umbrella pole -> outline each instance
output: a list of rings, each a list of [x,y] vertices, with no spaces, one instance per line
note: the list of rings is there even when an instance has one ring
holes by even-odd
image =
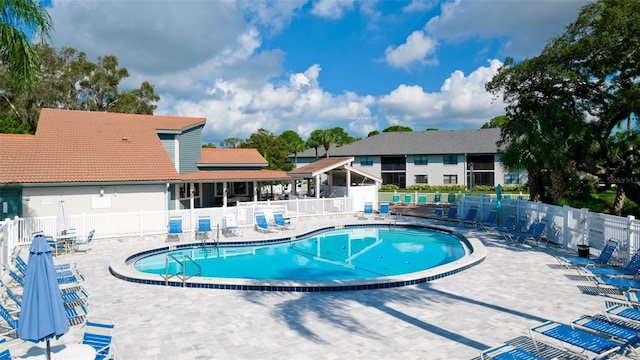
[[[46,358],[47,360],[51,360],[51,353],[50,344],[50,340],[47,340],[46,343]]]

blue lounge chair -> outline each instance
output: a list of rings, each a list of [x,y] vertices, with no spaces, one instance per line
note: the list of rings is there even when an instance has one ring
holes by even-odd
[[[288,220],[286,220],[281,212],[274,212],[273,214],[275,227],[279,229],[292,229],[296,227]]]
[[[85,332],[83,336],[82,344],[89,345],[96,350],[96,360],[113,359],[115,358],[115,348],[113,345],[113,333],[115,325],[112,319],[102,319],[92,318],[86,321]]]
[[[394,194],[392,197],[392,203],[397,204],[398,204],[400,200],[400,196],[398,194]]]
[[[481,353],[481,359],[506,360],[544,360],[544,358],[530,352],[514,346],[509,344],[504,344],[486,350]]]
[[[410,194],[405,194],[404,197],[403,204],[406,205],[412,204],[412,195]]]
[[[167,241],[175,240],[180,241],[181,235],[183,233],[182,222],[182,218],[178,216],[172,216],[169,220],[167,237]]]
[[[435,219],[446,221],[458,221],[457,214],[457,206],[451,206],[448,211],[446,216],[442,216],[439,218],[436,216],[432,217]]]
[[[442,219],[444,215],[444,211],[443,207],[440,206],[435,208],[433,214],[428,215],[427,218],[438,219]]]
[[[508,216],[506,221],[503,225],[489,226],[485,227],[486,230],[491,232],[498,233],[501,231],[512,231],[516,221],[516,216],[512,214]]]
[[[518,236],[519,234],[523,234],[530,230],[525,229],[529,220],[525,218],[521,218],[515,225],[512,230],[497,230],[497,234],[505,238],[513,241],[514,237]],[[535,222],[530,225],[529,229],[533,229]]]
[[[371,218],[373,215],[373,203],[369,202],[365,202],[364,204],[364,208],[362,213],[356,214],[356,217],[357,215],[359,219],[364,220]]]
[[[597,258],[586,258],[575,256],[556,256],[556,258],[560,264],[566,267],[588,266],[592,266],[605,265],[609,262],[618,244],[618,241],[614,239],[609,239]]]
[[[5,338],[0,338],[0,360],[11,360],[12,356],[9,349]]]
[[[640,252],[636,252],[624,268],[614,267],[583,267],[577,268],[579,272],[583,275],[587,277],[597,276],[616,277],[628,277],[635,276],[640,269]]]
[[[441,201],[441,194],[437,193],[435,194],[434,195],[434,203],[439,204]]]
[[[68,322],[70,326],[73,326],[83,324],[86,320],[86,316],[88,312],[85,306],[80,304],[76,306],[65,306],[65,311]]]
[[[640,309],[635,308],[622,304],[617,304],[612,306],[605,309],[604,314],[607,318],[612,319],[616,319],[629,322],[637,325],[640,324]]]
[[[55,240],[52,236],[45,236],[43,231],[37,231],[33,233],[33,237],[40,236],[44,236],[47,242],[53,250],[53,254],[57,256],[59,252],[63,253],[67,253],[67,248],[64,242]]]
[[[0,306],[0,316],[4,320],[4,324],[0,328],[0,335],[9,336],[17,336],[18,319],[13,316],[1,303]]]
[[[73,245],[75,251],[86,252],[91,249],[91,243],[92,243],[95,232],[95,230],[91,230],[87,236],[86,238],[82,239],[76,240]]]
[[[447,199],[448,203],[452,204],[456,202],[456,194],[448,194],[448,195]]]
[[[543,237],[546,226],[546,222],[541,221],[533,224],[531,226],[527,232],[520,234],[516,234],[511,238],[516,242],[522,240],[523,244],[524,243],[528,242],[534,245],[540,245],[542,241],[542,237]]]
[[[426,194],[419,194],[418,197],[417,201],[417,205],[425,205],[427,202],[427,198]]]
[[[638,342],[639,338],[639,329],[627,323],[612,322],[602,315],[596,316],[591,316],[585,315],[571,322],[572,327],[592,332],[597,335],[610,338],[628,345],[630,351],[637,353],[635,346]]]
[[[256,222],[255,227],[257,231],[266,233],[274,231],[274,228],[267,223],[266,217],[264,213],[257,213],[256,212],[255,217]]]
[[[387,202],[382,202],[381,204],[380,202],[379,214],[383,217],[389,217],[390,215],[390,210],[389,203]]]
[[[487,214],[487,215],[486,219],[480,222],[479,221],[479,225],[485,227],[485,228],[491,226],[495,223],[497,216],[497,210],[493,209]]]
[[[199,216],[198,219],[198,227],[196,233],[196,239],[201,239],[205,243],[208,238],[208,236],[211,231],[211,221],[209,216]]]
[[[559,342],[562,347],[580,356],[584,356],[583,352],[588,351],[597,355],[598,358],[603,358],[619,354],[625,345],[607,338],[602,337],[586,331],[575,329],[568,325],[559,323],[552,321],[547,321],[530,329],[530,335],[538,351],[538,346],[535,334],[542,335],[548,340],[553,339]],[[571,348],[565,345],[569,345],[582,350],[579,352],[575,351],[571,351]]]
[[[634,288],[640,288],[640,279],[615,278],[602,276],[603,277],[594,276],[589,278],[593,280],[597,287],[601,287],[602,285],[606,285],[617,288],[621,290],[626,290]]]
[[[465,217],[459,220],[460,223],[475,225],[476,223],[476,219],[478,211],[478,208],[474,207],[470,207],[472,208],[469,208]]]

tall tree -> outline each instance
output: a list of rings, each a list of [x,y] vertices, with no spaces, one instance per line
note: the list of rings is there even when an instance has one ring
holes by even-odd
[[[309,138],[307,139],[306,144],[307,148],[314,148],[315,150],[316,159],[320,158],[319,157],[318,152],[318,148],[322,146],[323,146],[324,134],[324,130],[318,129],[319,130],[315,130],[311,133]]]
[[[22,90],[27,84],[36,79],[40,69],[40,62],[38,54],[32,45],[26,31],[30,31],[44,40],[48,39],[53,28],[51,18],[38,1],[28,0],[4,0],[0,12],[0,45],[0,61],[7,65],[16,90]]]
[[[508,119],[506,115],[501,115],[499,116],[493,117],[490,121],[486,123],[481,126],[481,129],[496,128],[501,128],[507,123]]]
[[[305,150],[306,148],[304,140],[299,136],[299,134],[291,130],[285,130],[279,137],[284,140],[287,145],[287,148],[290,154],[294,154],[294,163],[297,167],[297,154]]]
[[[286,142],[269,131],[265,129],[261,128],[257,132],[252,134],[241,146],[243,148],[256,148],[268,162],[268,169],[287,171],[291,170],[294,166],[288,162],[289,154]]]
[[[406,126],[398,125],[392,125],[381,131],[384,132],[411,132],[413,131],[412,128]]]
[[[97,64],[90,62],[84,53],[70,48],[63,48],[59,52],[47,45],[36,45],[36,50],[41,60],[41,70],[37,81],[28,83],[22,91],[18,92],[12,84],[7,67],[0,63],[0,89],[5,101],[0,101],[0,111],[14,117],[35,131],[39,114],[41,108],[51,108],[147,114],[152,114],[156,107],[155,103],[160,99],[151,84],[144,82],[139,89],[125,90],[118,89],[119,83],[128,73],[126,69],[117,67],[117,59],[112,56],[103,57]]]
[[[341,127],[334,127],[334,128],[327,130],[327,131],[331,132],[334,140],[333,140],[336,145],[341,146],[349,144],[359,140],[358,138],[355,138],[351,136]]]
[[[325,150],[325,157],[328,158],[330,157],[330,151],[331,145],[336,143],[337,139],[337,133],[331,130],[322,130],[321,135],[321,143]]]
[[[509,122],[530,122],[539,114],[549,114],[551,107],[558,115],[550,131],[563,128],[556,123],[567,116],[571,119],[571,127],[585,131],[573,137],[569,152],[577,159],[576,168],[588,171],[606,183],[613,178],[634,180],[633,172],[638,161],[637,132],[624,135],[637,146],[628,146],[628,142],[613,142],[609,139],[615,128],[632,114],[640,110],[640,56],[640,1],[601,0],[586,5],[581,9],[576,21],[569,25],[564,33],[549,42],[540,55],[517,64],[512,59],[508,59],[495,77],[487,85],[487,89],[497,95],[503,95]],[[636,181],[619,183],[631,200],[640,204],[640,184]],[[585,113],[589,114],[589,122],[584,117],[578,125],[573,121]],[[612,146],[622,146],[613,151]]]
[[[229,137],[220,142],[220,147],[223,148],[239,148],[243,146],[241,146],[244,142],[245,141],[237,137]]]

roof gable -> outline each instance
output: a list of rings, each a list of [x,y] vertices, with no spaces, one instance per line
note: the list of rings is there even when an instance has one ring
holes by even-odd
[[[111,113],[47,109],[42,109],[35,137],[6,140],[4,136],[0,146],[3,155],[0,159],[0,183],[48,183],[71,182],[129,182],[136,181],[155,182],[179,180],[180,177],[162,145],[157,133],[158,129],[164,130],[181,131],[204,123],[204,118],[195,118]]]

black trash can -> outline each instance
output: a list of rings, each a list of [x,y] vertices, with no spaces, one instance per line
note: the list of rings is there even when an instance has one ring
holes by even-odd
[[[590,249],[589,245],[584,245],[580,244],[582,245],[577,245],[578,252],[578,256],[581,258],[589,258],[590,256]]]

